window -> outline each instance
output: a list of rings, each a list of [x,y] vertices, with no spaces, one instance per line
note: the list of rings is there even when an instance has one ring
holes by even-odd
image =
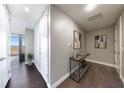
[[[24,35],[12,34],[11,37],[11,54],[12,56],[17,55],[21,53],[22,54],[23,53],[24,55],[25,51],[25,36]]]
[[[20,53],[25,54],[25,37],[24,36],[20,36],[20,37],[22,44],[22,51],[21,49],[22,52]]]
[[[15,55],[19,54],[19,35],[11,35],[11,54],[12,56]]]

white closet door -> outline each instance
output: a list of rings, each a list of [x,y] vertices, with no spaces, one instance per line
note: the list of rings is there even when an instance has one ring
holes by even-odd
[[[1,83],[2,85],[2,70],[1,66],[2,64],[2,59],[1,61],[2,57],[2,46],[0,45],[0,89],[2,87]],[[0,26],[2,29],[2,23],[1,20],[2,22],[1,15],[1,4],[0,6]],[[1,41],[3,40],[0,39],[0,44],[2,44]],[[1,30],[0,32],[0,36],[1,38]]]
[[[2,86],[2,56],[1,49],[1,45],[0,47],[0,89]],[[1,33],[0,32],[0,36],[1,38]],[[0,43],[1,41],[1,40],[0,38]]]
[[[7,79],[6,74],[6,61],[2,59],[5,58],[6,58],[6,39],[4,39],[6,31],[5,30],[5,24],[4,19],[6,22],[4,15],[5,17],[4,12],[4,10],[1,4],[0,6],[0,28],[1,26],[0,31],[0,36],[1,40],[0,38],[1,42],[0,40],[1,46],[0,44],[1,48],[0,46],[1,50],[1,60],[2,58],[1,63],[1,87],[4,87]]]
[[[0,33],[1,35],[1,41],[2,39],[1,44],[2,42],[1,47],[2,45],[1,49],[2,57],[3,59],[1,65],[2,72],[1,73],[2,83],[2,87],[6,87],[5,86],[7,82],[8,77],[7,68],[7,52],[6,48],[7,50],[6,43],[7,40],[6,39],[6,34],[5,25],[3,21],[2,21],[4,25],[3,24],[3,28]],[[4,18],[3,16],[2,18]]]
[[[3,6],[1,4],[0,6],[0,40],[1,46],[0,44],[1,54],[0,55],[3,60],[1,62],[1,87],[5,87],[7,82],[9,78],[8,79],[9,74],[8,76],[9,72],[8,74],[9,71],[8,68],[9,70],[8,66],[9,62],[8,57],[9,59],[8,54],[9,50],[8,46],[9,40],[8,42],[9,30],[9,21],[7,15]]]
[[[120,19],[119,17],[119,21],[118,19],[116,26],[115,27],[115,42],[116,40],[115,45],[115,58],[116,68],[120,76],[120,69],[121,55],[121,43],[120,40],[121,42],[120,37],[121,33],[120,35],[121,31],[121,27],[120,24],[121,26],[120,21],[121,23]]]
[[[47,18],[47,10],[46,12],[43,16],[40,22],[39,29],[40,27],[40,71],[42,74],[46,82],[48,82],[48,31],[47,27],[48,29]]]
[[[2,76],[1,78],[2,73],[1,72],[2,72],[1,67],[1,60],[0,62],[0,89],[2,87],[1,83],[2,85]]]
[[[35,38],[34,43],[34,48],[35,46],[34,50],[35,62],[35,63],[39,71],[40,69],[40,62],[39,58],[40,56],[39,45],[40,41],[39,37],[40,37],[39,29],[39,25],[37,25],[36,29],[35,27],[34,35],[35,33],[34,40]]]

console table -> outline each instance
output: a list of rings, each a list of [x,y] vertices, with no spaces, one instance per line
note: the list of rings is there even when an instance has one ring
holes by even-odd
[[[69,58],[70,62],[70,76],[69,77],[74,80],[74,81],[79,82],[85,73],[88,69],[89,67],[89,63],[85,61],[85,58],[91,54],[88,53],[86,53],[82,55],[77,57],[76,58],[72,57]],[[76,68],[73,67],[73,69],[77,69],[72,72],[72,63],[75,62],[76,62],[78,66],[74,67]]]

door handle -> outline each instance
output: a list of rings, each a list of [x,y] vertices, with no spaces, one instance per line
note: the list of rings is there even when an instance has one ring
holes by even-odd
[[[3,60],[1,57],[0,62]]]
[[[2,61],[8,58],[1,58],[0,61]]]

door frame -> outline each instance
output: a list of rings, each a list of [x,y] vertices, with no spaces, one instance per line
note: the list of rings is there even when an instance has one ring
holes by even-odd
[[[119,24],[120,31],[119,36],[119,40],[120,44],[119,42],[120,46],[119,44],[120,48],[120,51],[119,52],[120,58],[119,71],[118,73],[121,78],[122,76],[122,17],[120,16],[118,20],[119,20],[119,22],[120,26]],[[117,65],[117,56],[116,58],[117,54],[116,56],[117,52],[117,23],[115,26],[115,65]],[[115,66],[117,70],[118,70],[117,66]]]
[[[122,16],[120,16],[119,21],[120,19],[119,23],[120,21],[120,77],[122,77],[122,55],[123,57],[122,52],[123,48],[122,43]]]
[[[117,65],[117,23],[115,26],[115,48],[114,52],[115,56],[115,65],[116,71],[117,69],[118,70]],[[117,71],[117,72],[118,72],[118,71]]]

